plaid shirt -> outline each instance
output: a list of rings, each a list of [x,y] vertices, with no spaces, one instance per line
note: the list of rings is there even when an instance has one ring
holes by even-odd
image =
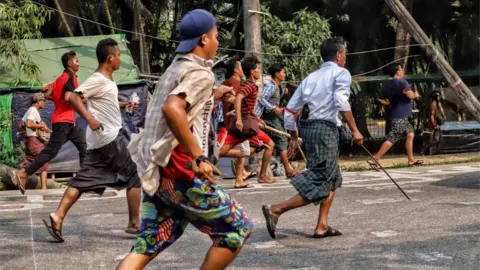
[[[179,54],[162,76],[158,82],[147,110],[144,130],[137,135],[132,134],[132,139],[128,147],[133,161],[136,162],[138,173],[142,181],[142,187],[151,197],[155,194],[159,187],[160,172],[159,167],[164,167],[168,164],[173,149],[179,144],[168,127],[166,120],[162,112],[162,106],[166,99],[170,95],[177,95],[183,93],[189,105],[187,111],[187,116],[189,123],[201,114],[204,106],[211,98],[215,81],[215,77],[211,69],[214,64],[193,54]],[[201,148],[205,151],[209,150]]]
[[[260,98],[255,109],[255,114],[259,117],[261,117],[264,111],[264,110],[271,111],[280,104],[273,104],[270,102],[276,91],[280,91],[273,80],[272,80],[266,84],[262,89]],[[280,97],[280,92],[279,95]]]

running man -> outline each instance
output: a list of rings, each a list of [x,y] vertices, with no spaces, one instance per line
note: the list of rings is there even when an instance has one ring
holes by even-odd
[[[231,87],[221,86],[213,91],[215,78],[211,69],[218,47],[216,20],[208,11],[197,9],[185,14],[180,23],[181,42],[176,49],[177,55],[158,83],[147,111],[145,129],[131,141],[129,147],[142,179],[143,194],[141,230],[130,253],[117,268],[123,270],[142,269],[160,253],[175,242],[182,234],[189,223],[211,238],[212,244],[200,269],[224,269],[235,259],[251,232],[252,226],[241,205],[220,187],[212,182],[213,174],[212,166],[208,159],[208,137],[214,101],[219,102],[229,94],[233,94]]]
[[[120,68],[120,50],[116,41],[112,39],[104,39],[99,42],[96,49],[96,53],[99,65],[95,73],[73,92],[66,92],[65,98],[81,116],[88,121],[87,138],[87,153],[79,171],[68,183],[62,199],[56,211],[50,214],[49,221],[43,220],[48,232],[58,241],[63,242],[62,227],[65,217],[70,209],[84,192],[94,192],[101,195],[107,187],[118,189],[127,188],[127,196],[129,215],[129,220],[126,232],[132,234],[137,234],[139,230],[139,212],[141,197],[141,185],[135,164],[131,159],[127,146],[129,141],[125,131],[122,127],[122,120],[118,98],[118,88],[113,79],[113,72]],[[87,99],[88,111],[83,102],[83,98]]]

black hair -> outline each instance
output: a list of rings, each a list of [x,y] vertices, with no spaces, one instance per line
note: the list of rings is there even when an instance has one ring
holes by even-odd
[[[257,65],[261,63],[260,62],[257,57],[253,56],[249,56],[244,58],[241,64],[242,64],[242,68],[245,75],[248,79],[251,75],[251,71],[256,69]]]
[[[283,68],[284,70],[284,65],[280,63],[276,63],[272,64],[269,68],[268,71],[272,78],[273,80],[279,71],[280,73]]]
[[[61,58],[62,64],[65,70],[68,69],[68,62],[75,57],[76,57],[76,52],[72,51],[70,51],[65,53],[64,53]]]
[[[432,100],[436,100],[438,101],[441,95],[441,92],[438,90],[433,90],[430,95],[430,96]]]
[[[231,59],[227,61],[226,61],[224,66],[226,71],[225,76],[226,79],[228,79],[233,76],[236,65],[239,60],[238,57],[235,57]]]
[[[321,56],[324,62],[331,61],[335,59],[337,52],[343,51],[341,50],[345,48],[345,43],[343,37],[334,37],[329,39],[328,39],[322,43],[320,50],[321,54]]]
[[[394,77],[400,68],[400,65],[398,64],[394,64],[390,66],[389,69],[389,73],[390,77]]]
[[[99,64],[105,63],[107,59],[110,54],[113,54],[115,48],[118,47],[118,43],[113,39],[109,38],[101,40],[97,45],[96,50],[97,61],[98,59]]]

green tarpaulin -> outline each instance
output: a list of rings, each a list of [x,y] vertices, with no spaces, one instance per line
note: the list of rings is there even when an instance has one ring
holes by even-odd
[[[113,38],[118,42],[121,50],[121,58],[122,62],[120,70],[114,73],[114,79],[118,85],[132,84],[139,82],[133,59],[125,43],[125,38],[123,34],[117,34],[113,35],[89,36],[42,39],[29,39],[23,40],[28,53],[33,61],[37,64],[41,71],[40,80],[40,84],[32,86],[28,84],[29,79],[21,75],[21,83],[16,86],[11,83],[14,76],[12,71],[6,70],[6,74],[0,73],[0,89],[8,89],[19,88],[27,90],[37,90],[47,84],[51,83],[61,74],[64,69],[61,62],[61,57],[64,53],[72,50],[76,52],[79,58],[80,66],[79,72],[77,73],[80,84],[89,77],[97,67],[98,63],[95,50],[97,44],[101,39],[108,38]],[[5,59],[0,59],[0,62],[3,66]]]

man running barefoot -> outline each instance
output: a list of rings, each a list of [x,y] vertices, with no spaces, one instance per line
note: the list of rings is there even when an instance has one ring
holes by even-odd
[[[231,95],[231,87],[221,86],[213,92],[215,78],[211,69],[218,47],[216,20],[208,11],[196,9],[186,14],[180,24],[181,43],[177,47],[177,56],[158,82],[153,98],[147,111],[145,128],[137,137],[133,138],[129,148],[138,167],[142,180],[143,193],[141,230],[130,253],[117,268],[123,270],[142,269],[160,253],[180,238],[189,223],[211,238],[212,244],[200,269],[214,270],[226,268],[238,254],[251,232],[252,226],[242,207],[220,187],[208,180],[213,178],[212,166],[208,160],[208,136],[214,101],[220,101],[227,93]]]
[[[141,196],[141,185],[135,164],[131,159],[127,146],[129,141],[125,131],[122,127],[122,121],[118,97],[118,89],[113,79],[113,72],[120,68],[120,50],[116,41],[112,39],[103,39],[98,44],[96,50],[99,65],[95,73],[73,92],[66,92],[65,98],[81,116],[88,121],[87,138],[87,153],[79,171],[68,183],[68,187],[56,211],[50,214],[49,221],[43,220],[48,231],[56,240],[63,242],[62,227],[64,219],[69,210],[84,192],[92,191],[101,195],[107,187],[118,189],[127,188],[127,197],[129,213],[129,220],[126,231],[128,233],[137,234],[139,227],[139,212]],[[88,111],[83,103],[82,98],[87,98],[88,106]]]

